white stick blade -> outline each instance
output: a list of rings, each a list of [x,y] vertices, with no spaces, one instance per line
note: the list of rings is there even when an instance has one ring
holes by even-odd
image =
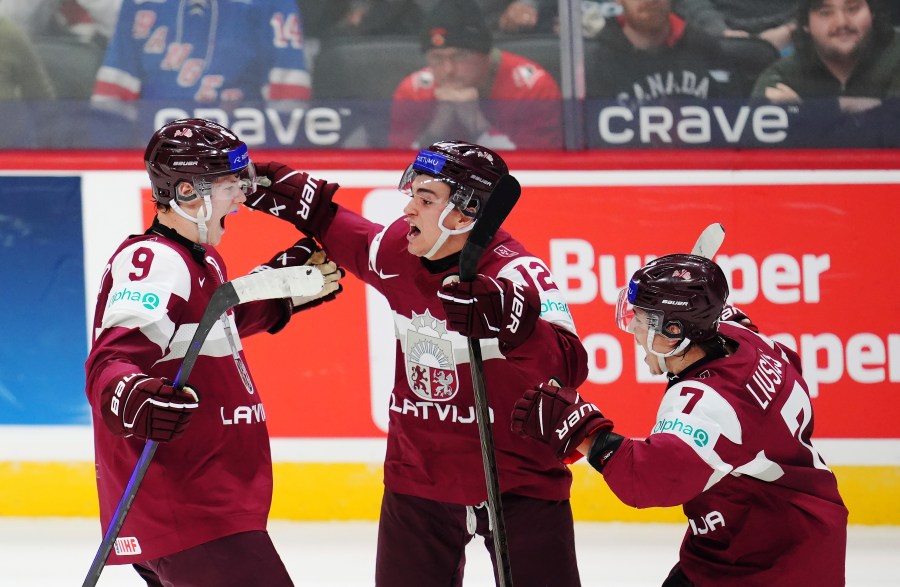
[[[265,270],[231,280],[233,286],[241,303],[266,299],[275,299],[293,297],[306,297],[315,295],[322,291],[324,284],[324,278],[318,268],[310,266],[291,267]]]
[[[724,227],[719,223],[715,223],[710,225],[702,232],[692,250],[691,254],[704,257],[711,260],[717,252],[723,242],[725,235]]]

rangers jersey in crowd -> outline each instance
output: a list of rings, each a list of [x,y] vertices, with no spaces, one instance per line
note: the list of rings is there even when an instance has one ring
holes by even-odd
[[[689,524],[681,550],[680,565],[686,576],[699,586],[777,586],[814,585],[821,587],[844,585],[847,511],[839,494],[836,479],[812,445],[813,413],[806,385],[799,375],[799,359],[794,352],[731,322],[721,322],[718,332],[738,348],[728,357],[702,359],[671,380],[661,404],[653,430],[645,441],[626,439],[602,471],[608,485],[623,502],[641,508],[682,504]]]
[[[189,101],[209,103],[267,100],[301,100],[310,98],[310,78],[304,52],[301,20],[295,0],[124,0],[115,33],[109,44],[104,61],[97,74],[92,100],[99,104],[109,100],[132,100]]]
[[[492,56],[494,60],[490,89],[474,107],[479,108],[492,126],[482,135],[476,136],[460,121],[455,128],[442,128],[439,135],[473,142],[492,148],[514,149],[519,148],[558,148],[562,147],[561,122],[561,93],[556,82],[548,72],[535,63],[521,56],[504,51],[495,50]],[[420,136],[433,120],[440,105],[435,98],[434,76],[430,68],[426,67],[409,75],[398,85],[393,97],[390,132],[390,146],[397,148],[421,148],[434,141],[429,138],[420,146]]]
[[[389,406],[389,429],[384,471],[385,486],[393,492],[462,505],[477,505],[487,498],[466,337],[447,329],[447,319],[437,293],[445,276],[458,273],[458,255],[432,262],[408,253],[408,224],[403,217],[383,228],[338,205],[336,216],[322,235],[323,244],[333,260],[385,296],[393,312],[396,338],[395,379]],[[509,428],[514,403],[529,386],[554,376],[568,385],[578,385],[587,378],[587,355],[577,336],[569,310],[546,265],[501,229],[481,257],[477,270],[482,275],[501,277],[536,288],[540,294],[542,315],[528,340],[504,356],[499,350],[497,339],[482,339],[485,384],[492,413],[500,491],[549,500],[568,500],[572,474],[545,445],[518,437]]]
[[[159,446],[109,559],[111,564],[128,564],[153,559],[238,532],[265,529],[272,493],[271,460],[264,407],[246,365],[238,332],[245,336],[282,327],[290,317],[282,301],[269,300],[239,305],[214,326],[187,381],[200,397],[199,406],[183,436]],[[94,341],[86,363],[87,393],[95,422],[102,422],[102,411],[110,409],[116,383],[124,376],[137,373],[174,380],[199,322],[215,289],[227,279],[222,258],[213,247],[196,245],[157,223],[145,234],[127,238],[110,260],[102,280],[94,321]],[[145,444],[143,440],[115,435],[105,425],[96,425],[94,436],[101,524],[106,530]]]

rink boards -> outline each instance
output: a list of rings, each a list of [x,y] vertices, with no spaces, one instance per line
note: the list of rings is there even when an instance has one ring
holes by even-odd
[[[607,170],[584,171],[560,164],[561,170],[531,169],[517,173],[525,193],[506,226],[551,267],[589,353],[590,375],[583,389],[626,435],[645,436],[653,423],[663,383],[644,374],[630,339],[613,326],[615,294],[633,270],[655,255],[688,250],[699,231],[710,222],[723,222],[728,233],[717,260],[729,275],[733,300],[769,333],[800,350],[813,397],[816,446],[836,474],[854,524],[900,524],[900,508],[893,504],[900,491],[900,446],[893,417],[900,403],[899,279],[889,261],[898,248],[900,171],[887,169]],[[0,270],[12,278],[2,289],[10,311],[0,369],[0,515],[96,515],[89,413],[83,391],[83,366],[96,289],[107,258],[126,234],[144,230],[149,214],[146,174],[127,165],[120,169],[74,170],[76,164],[33,170],[25,163],[0,173]],[[273,517],[292,519],[376,519],[381,490],[381,469],[393,360],[393,324],[381,298],[351,279],[337,302],[300,315],[282,334],[245,340],[253,374],[264,398],[273,444],[276,479]],[[232,277],[240,275],[298,239],[291,227],[261,214],[244,211],[228,219],[224,253]],[[331,169],[311,173],[342,184],[337,201],[381,222],[397,217],[405,199],[394,190],[399,172],[385,169]],[[584,466],[574,466],[573,506],[579,519],[663,521],[683,520],[679,509],[632,510],[617,503],[599,476]],[[280,153],[277,158],[302,167],[307,157]],[[325,382],[334,393],[308,394],[305,389]]]

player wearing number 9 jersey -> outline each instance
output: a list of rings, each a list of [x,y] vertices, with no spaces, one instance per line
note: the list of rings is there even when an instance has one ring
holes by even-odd
[[[513,429],[557,447],[568,446],[557,455],[586,454],[591,465],[602,473],[610,489],[625,503],[638,508],[682,505],[689,522],[678,563],[663,585],[668,587],[844,585],[847,512],[838,491],[836,479],[812,445],[813,411],[798,356],[791,350],[760,335],[734,319],[746,317],[725,305],[729,289],[721,269],[710,260],[692,255],[670,255],[653,261],[635,273],[627,289],[620,294],[617,316],[620,327],[633,334],[638,344],[659,363],[669,380],[654,425],[646,439],[625,438],[613,432],[613,423],[571,389],[543,385],[528,391],[517,404],[513,419]]]
[[[86,364],[86,393],[92,409],[100,517],[103,530],[107,530],[147,439],[161,443],[110,554],[109,564],[132,564],[148,585],[239,587],[251,585],[287,587],[293,584],[265,529],[274,486],[265,407],[248,368],[241,339],[252,334],[279,331],[297,310],[294,300],[263,300],[240,305],[222,315],[205,340],[184,391],[173,387],[191,340],[216,288],[228,279],[225,263],[215,248],[223,240],[225,221],[255,189],[255,172],[246,145],[228,129],[202,119],[183,119],[165,125],[152,136],[144,155],[156,205],[156,218],[144,234],[129,236],[111,257],[102,278],[93,325],[93,343]],[[274,267],[301,255],[297,246],[266,264]],[[315,247],[309,246],[299,264],[310,258]]]

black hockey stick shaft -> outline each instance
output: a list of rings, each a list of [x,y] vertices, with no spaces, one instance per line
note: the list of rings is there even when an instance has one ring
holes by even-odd
[[[83,584],[83,587],[93,587],[97,583],[111,551],[158,447],[159,443],[152,440],[147,440],[112,519]],[[220,316],[241,301],[231,282],[226,282],[215,291],[200,321],[172,386],[179,390],[183,388],[199,356],[203,343]]]
[[[469,337],[468,342],[472,380],[475,399],[476,415],[487,489],[489,513],[493,537],[499,587],[513,587],[507,538],[500,493],[495,451],[483,372],[483,359],[479,340]],[[508,175],[501,178],[493,190],[460,255],[460,281],[472,282],[477,273],[477,265],[482,254],[518,200],[521,190],[519,183],[513,176]]]

